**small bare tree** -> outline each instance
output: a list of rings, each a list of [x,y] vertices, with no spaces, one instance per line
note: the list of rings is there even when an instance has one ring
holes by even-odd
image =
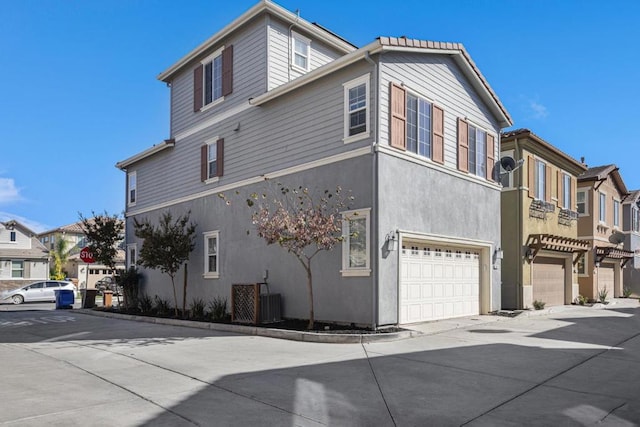
[[[341,231],[342,219],[341,212],[347,209],[347,203],[353,200],[353,196],[346,196],[339,185],[334,191],[326,190],[320,194],[314,194],[307,188],[301,186],[295,189],[291,189],[279,183],[274,195],[252,193],[246,200],[247,204],[253,211],[251,217],[259,236],[265,240],[267,244],[276,244],[294,255],[304,269],[307,277],[307,288],[309,308],[309,329],[314,329],[314,312],[312,259],[320,252],[332,250],[344,238]]]
[[[189,222],[190,212],[177,218],[174,222],[171,212],[163,213],[157,226],[151,224],[147,218],[140,221],[134,218],[135,235],[144,240],[137,263],[147,268],[158,269],[170,276],[173,289],[175,315],[179,318],[177,294],[175,283],[175,276],[179,269],[188,259],[195,246],[195,234],[196,226]],[[183,292],[183,314],[186,309],[186,289],[187,285],[185,264],[185,276]]]

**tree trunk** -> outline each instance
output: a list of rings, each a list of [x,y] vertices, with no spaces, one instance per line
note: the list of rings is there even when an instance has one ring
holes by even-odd
[[[184,271],[183,292],[183,317],[185,316],[186,312],[187,291],[187,286],[188,268],[188,264],[184,264]]]
[[[176,318],[179,318],[177,294],[173,275],[169,276],[171,277],[172,284],[174,297],[174,310]]]
[[[309,307],[309,320],[308,329],[311,330],[314,328],[314,303],[313,298],[312,277],[312,273],[310,264],[312,260],[308,259],[305,267],[307,274],[307,285],[308,289]]]

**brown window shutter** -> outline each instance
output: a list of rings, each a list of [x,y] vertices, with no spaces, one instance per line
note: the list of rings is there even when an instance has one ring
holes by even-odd
[[[546,164],[545,167],[545,201],[547,202],[551,202],[551,198],[552,182],[551,184],[552,177],[552,173],[550,165]]]
[[[444,163],[444,112],[442,108],[434,104],[433,103],[432,108],[432,160],[442,164]]]
[[[218,139],[216,145],[217,153],[216,167],[217,165],[217,175],[215,176],[223,176],[224,166],[224,140],[225,139],[222,138]]]
[[[208,145],[204,144],[206,145],[201,146],[201,181],[203,182],[207,180],[208,178]]]
[[[226,96],[232,93],[233,87],[233,45],[229,45],[223,50],[222,55],[222,96]]]
[[[464,120],[458,117],[458,169],[465,172],[468,172],[468,164],[469,160],[468,157],[469,153],[468,142],[468,123]]]
[[[390,85],[390,104],[391,116],[390,139],[390,145],[395,148],[406,150],[406,92],[404,88],[396,84],[392,83]]]
[[[558,170],[557,170],[556,177],[557,181],[556,190],[557,203],[558,207],[566,208],[568,207],[563,205],[563,197],[564,189],[563,176],[562,171]]]
[[[487,175],[487,179],[490,180],[495,181],[495,170],[494,172],[495,164],[495,140],[494,136],[487,133],[487,167],[486,171]]]
[[[528,155],[528,160],[527,164],[528,170],[528,196],[531,198],[535,198],[536,176],[536,163],[534,158]]]
[[[203,65],[199,65],[194,71],[193,93],[194,99],[194,112],[199,112],[203,105]]]

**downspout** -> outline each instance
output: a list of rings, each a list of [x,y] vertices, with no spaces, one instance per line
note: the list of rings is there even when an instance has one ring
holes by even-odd
[[[373,330],[377,329],[378,313],[379,304],[378,303],[379,296],[378,275],[378,256],[379,252],[378,245],[379,228],[378,213],[377,209],[378,203],[378,157],[376,147],[378,143],[377,139],[379,134],[379,68],[376,62],[372,60],[368,51],[365,51],[364,58],[373,68],[373,74],[375,82],[372,86],[375,91],[376,115],[375,113],[375,127],[372,127],[373,137],[372,158],[372,228],[376,233],[371,233],[373,238],[371,243],[373,251],[371,255],[376,254],[372,258],[371,274],[373,287],[372,308],[372,315],[371,326]]]
[[[291,81],[291,75],[292,53],[292,48],[291,44],[292,34],[292,28],[298,23],[300,16],[300,10],[296,8],[296,19],[294,23],[293,23],[289,26],[287,34],[288,38],[288,62],[287,64],[288,82]]]
[[[524,258],[522,253],[523,239],[524,218],[522,216],[522,207],[523,175],[523,168],[519,168],[518,174],[520,178],[516,184],[517,192],[517,210],[516,212],[518,220],[518,226],[517,237],[519,257],[519,261],[517,264],[516,308],[524,308],[522,298],[523,274],[523,266]],[[523,157],[518,144],[518,139],[516,136],[515,142],[515,152],[517,156]]]

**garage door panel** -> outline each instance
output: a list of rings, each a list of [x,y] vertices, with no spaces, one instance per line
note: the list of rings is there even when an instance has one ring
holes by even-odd
[[[564,305],[566,289],[565,282],[565,258],[537,257],[533,264],[533,280],[532,287],[533,299],[544,302],[548,306]]]
[[[615,268],[613,264],[604,263],[598,268],[597,275],[597,284],[598,290],[602,290],[606,288],[608,298],[613,298],[614,294]]]
[[[407,323],[479,314],[479,297],[480,293],[479,284],[479,251],[457,248],[439,247],[421,243],[405,243],[401,255],[401,274],[400,293],[401,297],[400,318],[400,323]],[[413,285],[419,283],[422,289],[419,294],[411,291]],[[416,269],[417,264],[420,268]]]

